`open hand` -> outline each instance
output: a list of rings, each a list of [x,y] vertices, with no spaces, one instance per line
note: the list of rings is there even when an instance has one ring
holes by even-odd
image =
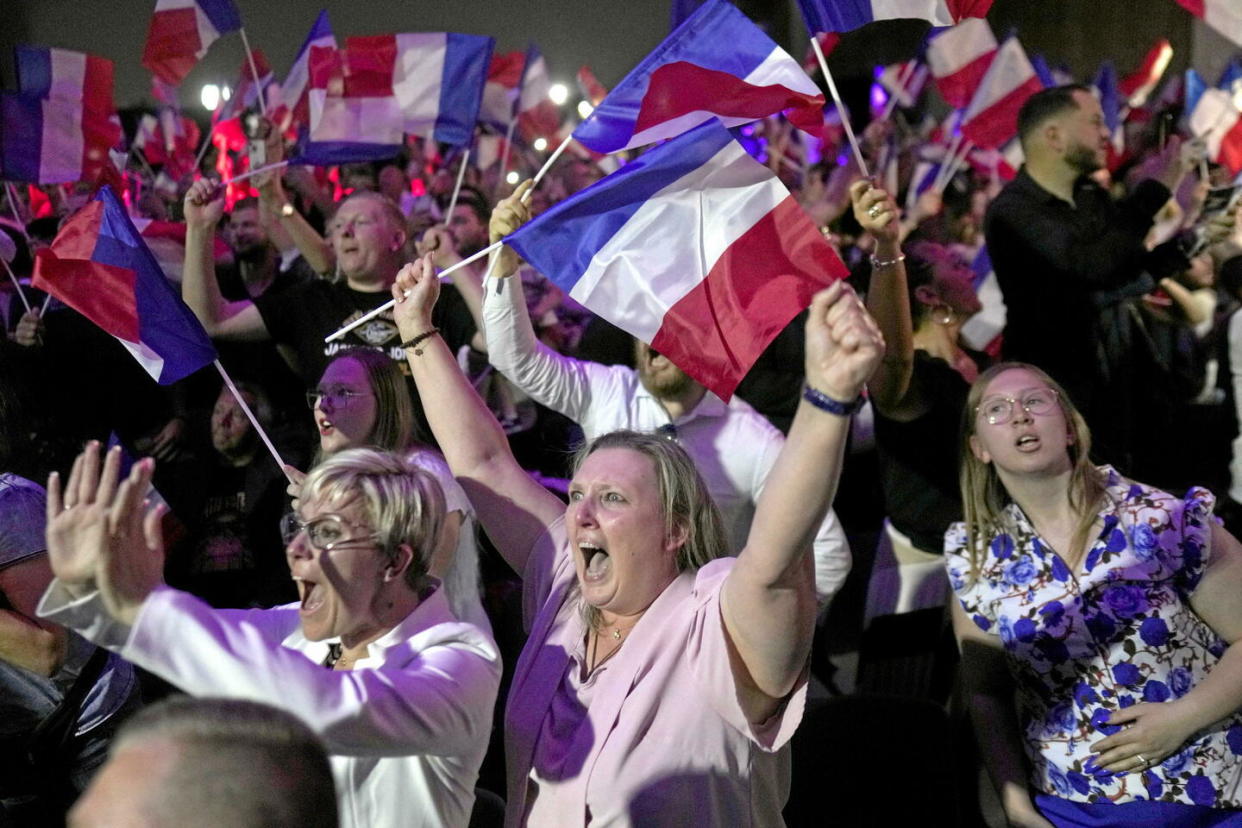
[[[1196,728],[1186,720],[1184,707],[1178,700],[1161,703],[1140,703],[1114,712],[1109,719],[1110,725],[1122,725],[1123,729],[1091,745],[1091,749],[1097,752],[1096,765],[1113,773],[1138,772],[1157,764],[1177,751]]]

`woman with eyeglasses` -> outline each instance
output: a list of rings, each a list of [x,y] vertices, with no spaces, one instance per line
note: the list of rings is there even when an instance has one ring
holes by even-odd
[[[473,623],[490,633],[491,628],[480,599],[478,554],[473,508],[439,452],[418,437],[414,404],[408,383],[395,362],[380,351],[361,347],[346,349],[335,356],[325,369],[315,391],[307,392],[307,402],[312,411],[319,440],[319,460],[347,449],[366,446],[404,454],[410,461],[435,477],[445,495],[447,512],[438,543],[429,561],[429,573],[441,582],[451,608],[460,620]],[[298,484],[292,483],[288,491],[297,504]],[[302,474],[291,469],[294,480]]]
[[[1012,826],[1150,825],[1203,826],[1242,823],[1242,644],[1242,547],[1212,518],[1213,495],[1194,487],[1182,499],[1126,479],[1111,467],[1096,467],[1089,461],[1090,435],[1083,419],[1061,388],[1037,367],[1006,362],[985,371],[973,385],[963,414],[960,480],[966,520],[950,528],[945,543],[950,582],[957,595],[953,621],[962,653],[962,680],[984,758]]]
[[[301,602],[271,609],[217,610],[163,583],[162,507],[146,511],[143,502],[155,463],[142,459],[121,482],[119,450],[102,457],[97,443],[92,443],[76,462],[65,486],[53,473],[48,490],[48,550],[56,579],[39,605],[40,614],[76,630],[190,694],[252,698],[298,714],[326,743],[336,780],[343,826],[467,826],[472,809],[475,781],[487,747],[500,674],[500,658],[490,637],[473,625],[458,621],[427,572],[428,559],[444,518],[444,499],[433,477],[398,455],[364,448],[339,452],[313,468],[303,483],[298,513],[285,520],[286,553]],[[297,785],[294,779],[271,783]]]

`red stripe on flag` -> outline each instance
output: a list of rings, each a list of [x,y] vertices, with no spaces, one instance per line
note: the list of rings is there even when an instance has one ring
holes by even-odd
[[[707,277],[670,309],[650,345],[723,399],[728,400],[751,366],[776,335],[808,304],[814,293],[849,273],[792,195],[788,197],[733,243],[716,262]]]
[[[823,94],[813,96],[791,90],[781,85],[755,86],[729,73],[707,69],[688,62],[679,61],[662,65],[652,73],[647,91],[644,95],[634,130],[635,134],[688,113],[702,111],[730,117],[759,118],[785,109],[789,120],[802,130],[818,136],[822,128]]]
[[[1217,162],[1227,167],[1234,176],[1242,172],[1242,116],[1239,116],[1230,130],[1223,136],[1217,158]]]
[[[141,62],[161,80],[172,85],[178,85],[197,63],[197,53],[202,47],[199,37],[196,8],[191,7],[156,12],[152,16]]]
[[[985,18],[994,0],[947,0],[947,5],[955,21],[959,21],[966,17],[974,17]]]
[[[1017,134],[1017,118],[1019,110],[1029,97],[1043,88],[1038,77],[1032,77],[981,112],[969,122],[962,126],[962,134],[977,146],[987,148],[997,148],[1003,145]]]
[[[398,50],[396,39],[391,35],[348,37],[345,55],[346,73],[344,91],[344,97],[385,97],[393,95],[393,76]]]
[[[1177,3],[1197,17],[1201,19],[1205,16],[1205,0],[1176,0]]]
[[[949,75],[935,79],[935,83],[941,95],[949,105],[956,109],[962,109],[967,107],[996,55],[996,50],[980,56]]]

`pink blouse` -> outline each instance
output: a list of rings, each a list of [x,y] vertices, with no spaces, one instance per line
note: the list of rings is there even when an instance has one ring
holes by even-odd
[[[749,724],[738,700],[719,603],[721,588],[735,560],[727,557],[677,577],[646,611],[619,651],[583,683],[579,678],[586,628],[580,612],[576,575],[562,519],[555,522],[533,547],[524,575],[525,620],[531,635],[517,665],[506,716],[508,791],[507,825],[555,825],[782,826],[781,809],[789,793],[789,758],[786,746],[802,717],[806,693],[805,673],[781,710],[761,726]]]

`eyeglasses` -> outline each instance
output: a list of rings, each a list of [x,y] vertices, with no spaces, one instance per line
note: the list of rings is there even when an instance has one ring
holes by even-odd
[[[1050,414],[1058,405],[1058,393],[1052,388],[1032,388],[1019,391],[1019,398],[996,396],[984,400],[974,409],[992,425],[1002,425],[1011,421],[1015,412],[1015,404],[1020,404],[1025,412],[1038,416]]]
[[[341,387],[334,387],[325,389],[318,389],[314,391],[307,391],[305,395],[309,409],[313,410],[318,402],[322,400],[325,408],[336,410],[347,408],[353,399],[368,396],[374,396],[369,392],[360,392]]]
[[[294,513],[288,513],[282,517],[280,525],[282,539],[286,546],[290,545],[302,532],[306,533],[309,543],[313,548],[322,552],[328,552],[347,543],[378,540],[378,534],[373,532],[367,534],[350,537],[346,535],[346,527],[366,528],[349,522],[335,514],[325,514],[304,522]]]

